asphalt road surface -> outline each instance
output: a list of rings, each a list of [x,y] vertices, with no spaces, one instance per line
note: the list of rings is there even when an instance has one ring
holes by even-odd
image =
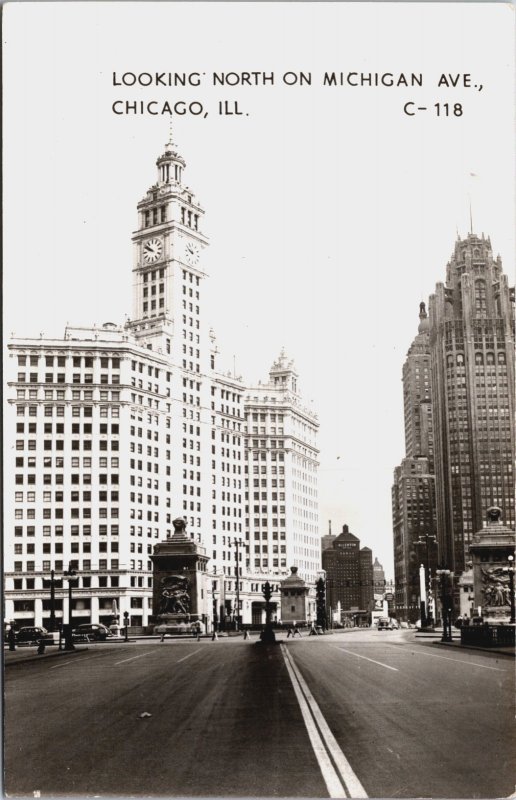
[[[514,661],[488,653],[447,648],[415,640],[411,632],[356,631],[350,633],[298,639],[269,647],[240,639],[209,641],[143,641],[136,643],[89,646],[86,652],[10,666],[5,670],[5,792],[12,796],[64,795],[99,796],[123,795],[301,797],[500,798],[514,793]]]

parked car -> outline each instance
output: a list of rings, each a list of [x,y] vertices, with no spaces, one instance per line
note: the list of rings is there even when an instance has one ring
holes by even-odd
[[[104,641],[112,635],[108,628],[104,625],[99,623],[100,624],[82,624],[73,630],[73,636],[78,639],[83,638],[96,641]]]
[[[44,639],[48,637],[48,633],[46,629],[42,627],[21,627],[16,633],[16,644],[27,643],[34,643],[43,638]]]

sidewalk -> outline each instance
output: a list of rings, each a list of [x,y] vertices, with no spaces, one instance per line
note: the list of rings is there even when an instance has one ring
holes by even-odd
[[[464,650],[473,650],[485,653],[494,653],[511,657],[516,657],[516,651],[511,647],[483,647],[471,645],[461,645],[460,631],[452,630],[452,642],[441,642],[442,628],[437,628],[432,632],[417,632],[413,638],[423,640],[432,641],[433,644],[457,648]]]
[[[456,648],[469,651],[473,650],[485,653],[494,653],[515,658],[516,654],[515,650],[511,647],[484,647],[469,645],[462,645],[460,640],[449,642],[436,641],[435,644]]]

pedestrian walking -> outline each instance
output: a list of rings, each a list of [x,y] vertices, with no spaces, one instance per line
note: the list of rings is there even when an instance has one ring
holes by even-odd
[[[292,626],[289,626],[287,632],[287,637],[285,638],[290,638],[291,635],[293,635],[293,631]]]
[[[11,626],[9,630],[8,635],[9,650],[11,651],[15,651],[16,649],[16,637],[15,632],[13,627]]]
[[[293,633],[293,638],[294,638],[296,634],[300,637],[301,637],[301,634],[297,626],[297,624],[294,624]]]
[[[45,653],[45,643],[43,638],[42,638],[39,640],[37,653],[40,654],[40,655]]]
[[[164,642],[165,637],[165,633],[162,633],[161,638],[161,642]]]
[[[248,629],[245,629],[244,632],[244,637],[243,635],[244,640],[246,640],[250,638],[249,632]]]
[[[214,627],[212,634],[211,640],[214,641],[218,640],[217,632],[216,631]]]

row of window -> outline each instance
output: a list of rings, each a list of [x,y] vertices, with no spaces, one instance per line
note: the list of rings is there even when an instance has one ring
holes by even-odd
[[[55,414],[58,417],[65,417],[65,406],[61,405],[44,405],[44,416],[51,417]],[[119,406],[99,406],[99,417],[106,417],[119,418]],[[38,405],[27,405],[17,404],[17,416],[24,416],[27,408],[28,410],[28,415],[36,417],[38,414]],[[72,416],[77,417],[81,417],[81,406],[71,406]],[[92,417],[93,415],[91,406],[83,406],[83,417]],[[109,392],[100,392],[100,400],[109,400]],[[119,401],[119,392],[111,392],[111,399]]]
[[[14,561],[14,572],[36,572],[36,567],[35,562],[31,560],[25,562],[25,569],[22,561]],[[106,569],[117,570],[120,568],[118,559],[111,559],[108,566],[108,559],[98,559],[98,570],[108,570]],[[63,571],[63,561],[58,560],[53,563],[46,560],[42,562],[41,571],[48,572],[52,569],[56,571]],[[67,566],[73,569],[92,570],[92,565],[90,560],[84,560],[80,568],[78,560],[71,560]],[[131,569],[135,569],[134,562],[131,562]]]
[[[88,356],[83,357],[79,356],[72,356],[71,358],[73,367],[94,368],[95,364],[100,360],[100,367],[104,369],[120,369],[120,358],[114,356],[113,358]],[[62,355],[61,356],[45,355],[45,367],[65,367],[67,359],[70,355],[66,356]],[[39,361],[40,357],[36,355],[29,356],[27,361],[27,356],[23,355],[18,355],[17,362],[19,366],[39,366]]]

